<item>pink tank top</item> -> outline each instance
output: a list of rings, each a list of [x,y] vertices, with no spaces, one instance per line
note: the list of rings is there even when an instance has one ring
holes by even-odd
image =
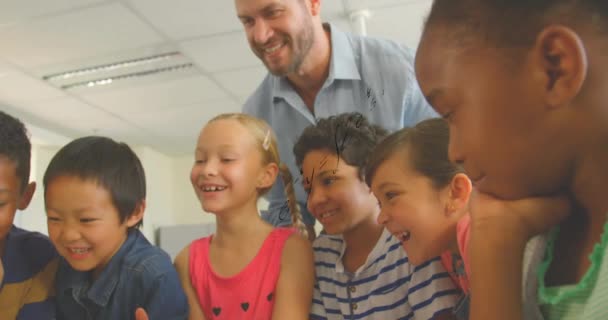
[[[204,313],[207,320],[216,319],[225,319],[258,320],[271,319],[275,298],[275,290],[280,272],[282,251],[286,240],[296,231],[291,228],[277,228],[268,235],[256,256],[243,270],[233,277],[227,278],[219,276],[213,271],[209,261],[209,246],[212,236],[193,241],[190,246],[189,263],[190,279]]]
[[[470,227],[471,219],[469,214],[465,214],[457,223],[457,241],[460,255],[456,255],[449,251],[444,252],[441,257],[443,264],[455,284],[459,286],[462,291],[466,294],[469,292],[469,284],[470,268],[468,252],[468,244],[470,236]]]

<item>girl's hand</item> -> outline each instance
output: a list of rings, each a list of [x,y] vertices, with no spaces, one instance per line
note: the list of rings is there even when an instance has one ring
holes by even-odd
[[[568,198],[564,196],[527,198],[519,200],[501,200],[490,195],[474,192],[470,199],[471,229],[470,233],[471,237],[468,246],[471,268],[470,281],[472,297],[470,315],[470,320],[483,320],[487,319],[502,320],[517,320],[522,319],[522,273],[523,253],[527,242],[533,236],[547,231],[567,217],[571,211],[571,203]]]
[[[487,194],[484,194],[474,190],[469,203],[471,212],[472,228],[482,230],[496,232],[527,241],[534,236],[545,232],[558,224],[566,218],[570,213],[572,208],[570,199],[565,196],[541,197],[534,197],[517,200],[502,200]]]

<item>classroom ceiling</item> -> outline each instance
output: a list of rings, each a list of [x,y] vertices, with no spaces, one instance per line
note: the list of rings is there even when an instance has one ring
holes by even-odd
[[[64,141],[55,137],[73,138],[91,134],[107,135],[130,144],[145,145],[170,155],[191,154],[200,127],[214,115],[224,112],[238,112],[246,98],[257,86],[265,74],[265,69],[249,48],[241,25],[236,17],[233,0],[0,0],[0,108],[20,118],[36,129],[33,133],[38,142]],[[355,26],[349,18],[352,12],[364,9],[372,13],[366,24],[368,35],[390,38],[415,48],[423,19],[431,4],[431,0],[323,0],[321,17],[347,31],[355,31]],[[76,69],[79,73],[61,74]]]

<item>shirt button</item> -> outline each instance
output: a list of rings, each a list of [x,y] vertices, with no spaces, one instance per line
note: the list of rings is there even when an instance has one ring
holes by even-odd
[[[354,286],[350,286],[349,289],[351,293],[357,292],[356,291],[356,287]]]
[[[352,303],[351,305],[353,310],[357,310],[358,306],[357,303]]]

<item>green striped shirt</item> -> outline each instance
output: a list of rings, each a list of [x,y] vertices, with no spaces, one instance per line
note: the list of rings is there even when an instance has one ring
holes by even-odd
[[[608,255],[606,254],[608,250],[608,222],[604,225],[604,230],[600,242],[596,244],[589,258],[591,262],[591,266],[578,284],[553,287],[545,287],[545,276],[553,258],[555,240],[559,231],[559,227],[552,231],[547,248],[545,259],[539,268],[539,301],[542,312],[546,320],[567,320],[571,319],[582,320],[595,320],[608,319]]]

